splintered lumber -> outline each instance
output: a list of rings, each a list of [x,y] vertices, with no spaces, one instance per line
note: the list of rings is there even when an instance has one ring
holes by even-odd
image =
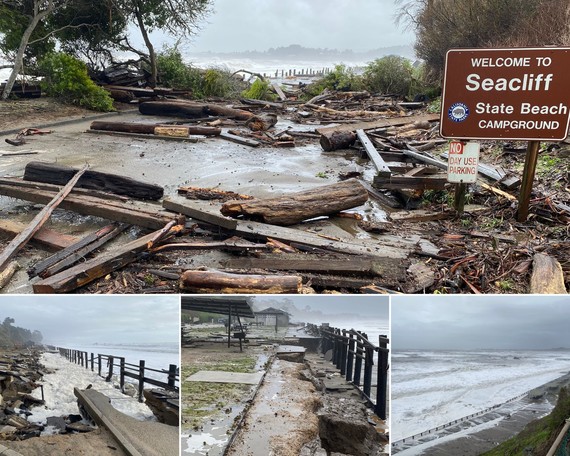
[[[262,269],[284,271],[299,271],[333,273],[354,273],[374,275],[383,275],[390,272],[388,268],[386,268],[382,261],[376,258],[346,255],[328,254],[313,254],[309,255],[301,253],[288,253],[268,254],[259,254],[254,257],[233,258],[228,260],[222,260],[222,265],[227,269]]]
[[[40,276],[44,278],[52,275],[61,270],[66,268],[112,239],[126,229],[128,225],[123,226],[109,225],[102,228],[94,233],[91,233],[76,243],[37,263],[28,270],[29,277]]]
[[[144,200],[159,200],[163,195],[164,189],[158,185],[150,184],[132,179],[128,177],[118,175],[89,170],[85,172],[79,181],[78,187],[99,190]],[[54,163],[36,162],[30,162],[25,166],[24,180],[47,183],[58,185],[63,185],[77,171],[73,168],[60,165]]]
[[[246,125],[250,130],[255,131],[267,131],[277,123],[277,117],[275,114],[267,113],[261,113],[263,114],[256,115],[250,118],[246,121]]]
[[[302,286],[302,278],[295,276],[259,275],[233,274],[215,270],[188,270],[182,273],[180,281],[180,288],[185,291],[195,293],[247,294],[297,294],[301,292]]]
[[[282,101],[286,101],[287,99],[287,98],[285,94],[281,88],[276,82],[272,82],[271,84],[273,88],[276,92],[279,97]]]
[[[346,209],[354,208],[363,204],[368,200],[368,191],[355,179],[350,179],[342,182],[326,186],[322,186],[309,190],[290,194],[280,197],[262,200],[242,200],[230,201],[223,204],[221,211],[223,215],[235,217],[245,215],[264,222],[277,225],[292,225],[313,217],[331,215]]]
[[[447,179],[443,177],[401,176],[391,176],[388,178],[384,178],[376,175],[373,180],[373,187],[394,190],[404,189],[417,190],[428,190],[426,189],[440,190],[444,189],[447,183]]]
[[[77,237],[66,234],[59,233],[44,227],[35,233],[30,242],[36,245],[52,251],[57,251],[67,247],[78,241]],[[10,220],[0,220],[0,233],[7,236],[12,237],[16,236],[28,226],[22,223]]]
[[[547,254],[538,253],[534,255],[533,262],[533,270],[530,283],[530,294],[567,294],[562,267],[558,261]]]
[[[187,200],[184,200],[180,198],[165,198],[163,201],[163,207],[168,210],[188,216],[194,219],[225,228],[231,230],[237,229],[237,221],[234,219],[222,216],[218,213],[204,208]]]
[[[67,293],[72,291],[110,273],[111,272],[120,268],[137,259],[139,253],[148,250],[148,243],[156,236],[157,232],[154,232],[147,235],[99,255],[92,259],[60,272],[50,277],[37,282],[33,286],[34,293]]]
[[[341,149],[345,149],[354,144],[356,140],[356,134],[351,131],[338,131],[334,130],[325,133],[321,133],[320,142],[321,146],[325,152],[332,151]]]
[[[221,133],[221,129],[213,127],[178,125],[154,124],[134,123],[122,122],[93,121],[89,129],[99,131],[107,131],[142,134],[164,135],[170,129],[180,132],[186,136],[191,135],[216,136]]]
[[[59,207],[79,214],[96,216],[119,222],[127,223],[151,229],[157,229],[162,227],[172,219],[172,213],[168,213],[162,210],[161,206],[153,203],[139,201],[135,202],[122,200],[117,196],[101,194],[94,190],[76,189],[62,201]],[[52,199],[60,187],[50,184],[34,183],[14,178],[0,178],[0,194],[11,197],[42,204],[46,204]]]
[[[27,228],[14,238],[8,245],[0,255],[0,272],[5,270],[9,260],[13,258],[19,251],[34,235],[43,225],[49,218],[54,209],[63,201],[87,169],[87,165],[84,168],[78,171],[75,175],[47,205],[37,214]]]
[[[0,289],[4,288],[10,281],[13,276],[18,269],[19,269],[19,264],[15,261],[11,261],[1,273],[0,271]]]
[[[240,109],[237,109],[225,106],[218,105],[212,104],[207,104],[207,113],[214,116],[219,116],[237,120],[247,120],[253,117],[254,115],[252,112]]]
[[[258,147],[261,143],[258,141],[246,138],[244,138],[240,136],[232,134],[226,131],[222,131],[220,135],[221,138],[237,143],[242,145],[246,145],[252,147]]]
[[[359,129],[365,130],[370,130],[390,127],[393,126],[400,126],[413,123],[417,121],[423,121],[434,122],[440,119],[440,114],[426,114],[424,115],[399,117],[386,119],[380,119],[375,121],[351,123],[340,126],[326,127],[317,129],[317,132],[322,135],[336,131],[352,131],[354,132]]]
[[[171,116],[189,118],[198,118],[207,117],[208,113],[208,106],[204,104],[174,101],[148,101],[139,104],[139,112],[144,115]]]
[[[356,131],[356,134],[360,142],[365,149],[368,156],[373,163],[377,171],[377,175],[384,177],[388,177],[391,175],[391,171],[384,160],[380,155],[362,128]]]

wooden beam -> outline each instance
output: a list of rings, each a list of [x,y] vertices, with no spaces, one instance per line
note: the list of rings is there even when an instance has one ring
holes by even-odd
[[[279,97],[282,101],[286,101],[287,99],[287,98],[280,86],[275,82],[272,82],[271,84],[274,89]]]
[[[66,234],[59,233],[44,227],[35,233],[30,242],[51,251],[57,251],[65,248],[79,240],[79,238]],[[10,220],[0,220],[0,233],[12,238],[19,234],[28,226],[22,223]]]
[[[36,282],[33,286],[34,293],[69,293],[128,264],[136,259],[139,253],[147,250],[149,241],[151,241],[158,232],[154,232],[145,236],[113,249],[85,262],[58,273],[46,279]]]
[[[132,224],[151,229],[157,229],[162,227],[172,219],[172,214],[162,210],[161,206],[153,203],[139,201],[135,203],[119,199],[105,198],[98,196],[88,196],[83,189],[76,192],[72,192],[58,207],[85,215],[92,215],[119,222]],[[35,184],[17,179],[0,179],[0,194],[24,200],[42,204],[48,203],[57,192],[58,187],[50,184],[39,184],[39,189]]]
[[[326,134],[327,132],[338,131],[355,131],[360,129],[364,130],[368,130],[391,127],[392,126],[400,126],[414,123],[415,122],[426,122],[424,121],[433,122],[440,120],[440,114],[425,114],[423,115],[389,118],[391,119],[383,119],[367,122],[361,122],[345,124],[340,126],[329,127],[325,127],[317,129],[318,134]]]
[[[398,189],[424,190],[429,189],[440,190],[444,189],[447,182],[446,178],[430,177],[392,176],[389,178],[384,178],[376,176],[373,181],[373,186],[377,188],[392,189],[400,190]]]
[[[165,198],[163,201],[163,207],[168,210],[186,215],[194,219],[231,230],[237,229],[237,220],[222,215],[217,211],[215,212],[207,210],[187,200],[172,198]]]
[[[226,131],[222,131],[222,132],[219,136],[220,138],[234,142],[239,144],[248,146],[253,147],[258,147],[261,143],[258,141],[231,134]]]
[[[567,294],[564,280],[564,276],[562,268],[559,262],[555,259],[547,254],[538,253],[534,255],[533,262],[533,270],[530,283],[530,294]]]
[[[360,142],[366,151],[367,155],[373,163],[376,168],[378,176],[389,177],[392,173],[390,169],[385,162],[376,149],[366,134],[363,129],[356,130],[356,134]]]
[[[4,270],[10,261],[19,251],[34,235],[50,217],[53,211],[66,197],[71,191],[74,186],[89,167],[86,166],[78,171],[75,175],[60,191],[34,218],[27,228],[14,238],[8,245],[0,255],[0,273]]]

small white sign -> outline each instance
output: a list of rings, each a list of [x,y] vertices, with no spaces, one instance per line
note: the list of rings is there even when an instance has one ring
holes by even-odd
[[[453,183],[475,183],[477,179],[478,168],[480,148],[480,143],[476,142],[451,141],[448,158],[448,172],[447,181]]]

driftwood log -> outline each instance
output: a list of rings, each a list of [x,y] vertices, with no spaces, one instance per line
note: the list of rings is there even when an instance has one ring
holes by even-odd
[[[564,276],[562,268],[559,262],[551,256],[540,253],[534,254],[533,263],[533,270],[530,285],[530,294],[565,294],[567,293],[564,281]]]
[[[180,280],[180,288],[185,291],[196,293],[248,294],[297,294],[301,292],[302,284],[301,278],[296,276],[258,275],[233,274],[215,270],[188,270],[183,273]]]
[[[252,117],[246,121],[246,125],[250,130],[255,131],[267,131],[277,123],[277,117],[275,114],[267,113],[261,113],[263,114],[256,115]]]
[[[163,195],[164,191],[162,187],[135,180],[128,177],[88,170],[83,175],[80,179],[77,185],[77,187],[104,191],[116,194],[144,200],[159,200]],[[39,162],[30,162],[25,166],[24,180],[63,185],[78,171],[73,168],[59,165],[51,163]]]
[[[301,192],[289,194],[281,197],[262,200],[242,200],[230,201],[222,205],[221,211],[223,215],[235,217],[243,215],[265,223],[277,225],[292,225],[313,217],[331,215],[346,209],[354,208],[363,204],[368,200],[368,192],[355,178],[346,181]]]
[[[210,115],[215,116],[221,116],[238,120],[247,120],[255,115],[248,111],[219,105],[198,103],[179,100],[172,100],[170,101],[152,101],[144,102],[139,105],[139,113],[147,115],[155,115],[170,116],[192,118],[199,118],[206,117]]]
[[[333,131],[321,134],[320,143],[324,151],[332,151],[341,149],[345,149],[354,144],[357,136],[354,132],[350,131]]]
[[[179,125],[173,126],[162,124],[149,124],[139,123],[117,122],[93,121],[90,127],[91,130],[102,131],[108,131],[132,133],[143,134],[164,134],[164,129],[173,128],[183,132],[187,136],[192,135],[216,136],[221,134],[221,129],[213,127]]]

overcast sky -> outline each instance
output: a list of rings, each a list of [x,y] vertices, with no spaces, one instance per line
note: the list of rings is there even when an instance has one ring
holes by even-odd
[[[414,37],[413,33],[395,25],[394,21],[397,7],[393,0],[212,0],[213,12],[201,25],[190,46],[184,46],[191,52],[228,52],[252,50],[264,51],[272,47],[279,47],[297,44],[307,47],[362,51],[391,46],[412,44]],[[158,50],[163,46],[158,42]]]
[[[179,339],[179,328],[180,324],[178,296],[110,296],[90,295],[40,296],[0,296],[0,324],[7,316],[16,319],[13,325],[28,329],[41,331],[44,337],[43,343],[58,345],[69,343],[86,344],[97,343],[145,344],[170,342],[175,344]]]
[[[391,307],[392,331],[392,348],[397,349],[464,349],[485,348],[508,349],[544,349],[564,347],[570,348],[570,298],[566,296],[521,296],[398,296],[393,298]]]

